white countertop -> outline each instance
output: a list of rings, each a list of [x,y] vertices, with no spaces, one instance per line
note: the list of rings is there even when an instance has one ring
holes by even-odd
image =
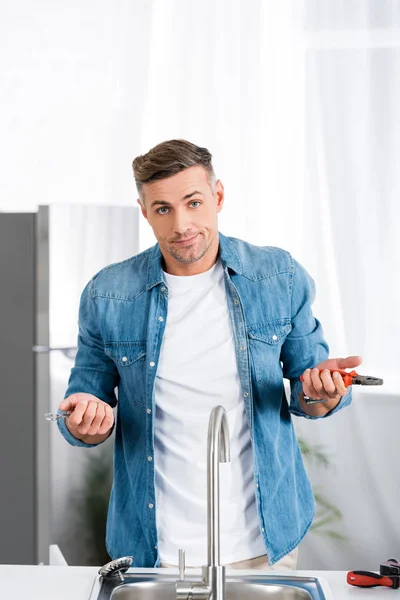
[[[10,599],[17,600],[88,600],[98,571],[99,567],[46,566],[8,565],[0,565],[0,598],[6,600]],[[285,570],[280,573],[276,571],[270,572],[271,575],[293,575],[323,578],[328,583],[334,600],[357,600],[364,599],[373,600],[388,599],[394,590],[382,587],[363,589],[348,585],[346,581],[347,571],[289,571]],[[174,569],[130,569],[130,572],[152,572],[177,573]],[[227,573],[238,575],[254,575],[255,571],[244,571],[234,570]]]

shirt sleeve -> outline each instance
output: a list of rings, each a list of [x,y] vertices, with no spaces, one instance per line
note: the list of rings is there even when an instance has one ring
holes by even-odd
[[[71,371],[64,399],[75,393],[89,393],[104,401],[114,408],[117,403],[115,389],[119,382],[119,374],[114,362],[104,353],[104,344],[100,330],[100,322],[95,299],[92,295],[93,278],[87,285],[81,295],[79,311],[79,329],[77,347],[77,353],[74,366]],[[92,447],[99,444],[88,444],[74,437],[67,428],[64,419],[58,419],[57,424],[60,431],[66,441],[75,446]]]
[[[292,328],[281,349],[281,359],[283,367],[283,376],[290,380],[290,386],[291,390],[289,411],[294,415],[314,419],[324,418],[333,414],[351,403],[352,397],[351,386],[349,386],[348,391],[341,399],[335,408],[324,415],[318,416],[310,416],[301,409],[299,400],[302,384],[300,377],[307,368],[312,368],[321,362],[329,358],[329,347],[324,338],[322,325],[314,316],[311,308],[315,298],[315,282],[302,265],[292,258],[293,264],[293,276],[291,282],[291,322]]]

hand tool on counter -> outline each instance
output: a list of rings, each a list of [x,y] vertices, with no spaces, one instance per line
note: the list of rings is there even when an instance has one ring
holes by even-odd
[[[370,571],[351,571],[347,573],[347,583],[354,586],[367,588],[381,586],[397,589],[400,587],[400,563],[395,559],[390,559],[380,565],[380,574]]]
[[[330,369],[330,373],[338,372],[342,375],[343,381],[346,388],[350,385],[383,385],[383,379],[375,377],[363,375],[358,374],[355,370],[348,372],[344,370],[336,369]],[[303,375],[301,375],[299,380],[304,381]]]

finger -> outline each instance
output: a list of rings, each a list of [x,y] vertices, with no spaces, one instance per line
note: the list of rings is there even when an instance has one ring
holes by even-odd
[[[324,391],[329,395],[327,396],[333,397],[337,395],[336,385],[333,379],[329,369],[323,369],[320,373],[320,378],[322,382]]]
[[[88,434],[93,436],[96,432],[93,426],[98,410],[101,415],[101,421],[104,415],[104,410],[101,406],[101,403],[89,401],[86,408],[83,418],[82,422],[79,428],[79,432],[84,435]]]
[[[70,397],[65,399],[60,403],[59,408],[59,410],[63,411],[67,411],[71,410],[72,404]]]
[[[82,423],[86,410],[89,401],[80,399],[76,404],[71,415],[67,419],[70,426],[77,427]]]
[[[77,393],[78,394],[73,394],[66,398],[60,403],[59,408],[62,411],[70,411],[74,409],[76,405],[79,401],[79,394]]]
[[[317,392],[314,387],[312,382],[311,375],[311,369],[307,369],[303,374],[303,391],[305,395],[310,397],[311,398],[318,399]]]
[[[109,431],[113,425],[114,423],[114,414],[112,408],[107,404],[106,403],[104,407],[105,409],[105,415],[103,420],[99,428],[98,432],[99,434],[103,434]]]
[[[345,358],[338,358],[337,361],[337,368],[340,369],[353,368],[360,365],[362,362],[362,357],[360,356],[349,356]]]
[[[328,396],[324,389],[320,374],[321,373],[319,369],[314,367],[311,371],[311,382],[317,393],[316,399],[321,398],[326,399]]]
[[[335,384],[336,390],[339,395],[342,396],[346,395],[348,390],[345,385],[341,374],[337,372],[332,373],[332,378]]]
[[[105,415],[105,403],[101,402],[97,403],[96,410],[95,414],[89,429],[87,430],[88,435],[95,435],[99,433],[99,429],[104,419]]]

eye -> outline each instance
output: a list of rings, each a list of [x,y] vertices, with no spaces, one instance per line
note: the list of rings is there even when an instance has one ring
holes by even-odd
[[[195,204],[199,205],[201,204],[200,201],[193,201],[189,204],[191,205]],[[197,208],[197,206],[193,207],[196,208]]]
[[[166,212],[160,212],[162,211],[166,211],[170,210],[166,207],[160,207],[156,212],[161,215],[164,215],[168,213]]]

